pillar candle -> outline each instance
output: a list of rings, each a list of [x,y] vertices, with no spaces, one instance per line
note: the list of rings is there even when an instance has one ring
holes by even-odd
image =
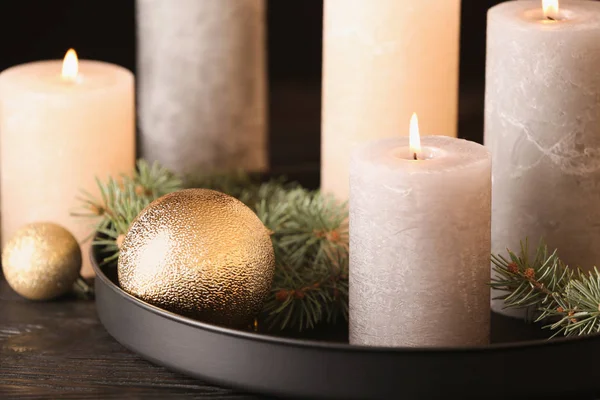
[[[558,247],[558,254],[567,264],[588,269],[600,262],[600,1],[561,1],[558,9],[549,2],[545,14],[540,0],[532,1],[521,0],[505,2],[490,9],[488,15],[486,86],[485,105],[485,143],[491,151],[493,164],[492,252],[506,254],[506,248],[519,252],[521,240],[529,239],[530,251],[534,252],[541,238],[553,250]],[[516,316],[523,313],[503,310],[501,301],[495,300],[492,305],[493,310]],[[494,292],[494,297],[503,293]]]
[[[175,172],[183,175],[209,171],[241,169],[260,172],[267,167],[266,137],[265,16],[264,0],[137,0],[138,58],[137,68],[141,156],[150,161],[158,161]]]
[[[378,139],[358,147],[351,156],[350,175],[350,220],[349,328],[351,344],[374,346],[460,346],[487,344],[489,340],[489,311],[491,182],[489,153],[481,144],[444,136],[426,136],[421,138],[422,152],[415,161],[406,137]]]
[[[415,108],[425,123],[424,129],[429,132],[441,132],[449,136],[456,136],[457,121],[460,0],[379,0],[375,1],[355,0],[324,0],[323,62],[321,187],[324,192],[332,194],[343,201],[348,199],[348,174],[349,156],[353,147],[362,142],[373,139],[397,136]]]
[[[74,53],[68,53],[71,64],[67,64],[62,75],[63,60],[33,62],[9,68],[0,74],[0,178],[1,238],[3,247],[17,229],[28,222],[47,221],[58,223],[71,231],[82,245],[84,253],[84,275],[92,275],[87,253],[91,242],[83,240],[94,232],[91,220],[70,216],[79,204],[76,197],[81,195],[81,189],[99,195],[94,178],[104,179],[124,173],[130,173],[134,166],[135,152],[134,79],[131,72],[119,66],[99,61],[80,60],[78,72]]]

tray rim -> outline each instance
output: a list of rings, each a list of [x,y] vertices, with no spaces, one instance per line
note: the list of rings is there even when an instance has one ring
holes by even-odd
[[[126,292],[106,276],[96,257],[96,251],[92,248],[90,252],[91,265],[95,273],[95,279],[99,279],[112,291],[121,297],[137,306],[157,315],[182,324],[214,333],[242,339],[254,340],[270,344],[290,346],[302,348],[319,349],[361,353],[431,353],[442,354],[503,352],[509,350],[518,350],[541,347],[566,345],[575,342],[594,341],[600,338],[600,333],[568,337],[558,337],[551,339],[537,339],[511,342],[495,343],[473,346],[460,346],[450,347],[446,346],[434,347],[398,347],[353,345],[346,343],[291,338],[268,334],[245,331],[211,324],[177,314],[146,302]]]

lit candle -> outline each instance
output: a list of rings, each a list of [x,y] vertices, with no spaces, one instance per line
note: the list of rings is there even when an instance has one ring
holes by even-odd
[[[0,186],[1,208],[1,237],[3,246],[17,229],[28,222],[49,221],[65,226],[81,242],[92,233],[91,221],[73,217],[69,214],[78,205],[76,197],[81,195],[81,189],[97,195],[95,177],[102,179],[131,171],[134,165],[135,152],[134,79],[131,72],[121,67],[103,62],[84,60],[78,62],[75,52],[70,50],[63,61],[58,60],[34,62],[9,68],[0,74]],[[91,275],[87,257],[84,257],[84,275]],[[82,245],[85,252],[89,248],[89,241]]]
[[[356,149],[352,154],[350,168],[350,229],[349,324],[351,344],[377,346],[456,346],[486,344],[489,340],[490,219],[491,205],[490,155],[484,147],[474,142],[443,136],[425,136],[419,139],[416,116],[412,118],[410,136],[372,141]]]
[[[490,9],[488,13],[486,90],[485,109],[485,144],[491,150],[493,165],[492,252],[505,254],[507,247],[518,252],[521,240],[528,239],[533,252],[542,237],[552,249],[558,248],[560,257],[570,265],[588,269],[600,263],[600,93],[600,1],[523,1],[505,2]],[[496,299],[491,308],[515,316],[524,315],[519,312],[502,310],[502,302]],[[504,294],[494,292],[493,297]]]
[[[419,109],[427,131],[444,133],[449,136],[456,136],[457,124],[460,0],[430,0],[426,1],[404,0],[324,0],[323,66],[321,187],[324,192],[333,194],[341,201],[348,200],[348,175],[349,155],[354,146],[369,140],[396,136],[404,127],[402,121],[408,121],[414,107]]]

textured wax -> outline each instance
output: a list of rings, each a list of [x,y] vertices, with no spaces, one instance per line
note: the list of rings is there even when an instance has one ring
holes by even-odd
[[[421,138],[425,159],[414,160],[410,157],[408,138],[381,139],[362,146],[352,153],[350,169],[350,214],[349,327],[351,344],[375,346],[466,346],[487,344],[489,340],[490,293],[489,289],[491,188],[489,153],[481,144],[443,136],[426,136]]]
[[[398,136],[412,113],[416,110],[425,123],[424,129],[429,132],[439,132],[449,136],[456,136],[457,124],[460,9],[460,0],[324,0],[323,57],[322,133],[321,187],[324,192],[333,194],[341,201],[348,201],[348,171],[349,155],[354,147],[373,139]]]
[[[492,239],[492,253],[506,254],[506,248],[519,252],[521,241],[528,239],[530,250],[534,252],[541,238],[569,265],[589,270],[600,261],[600,2],[590,1],[561,0],[556,20],[545,19],[540,1],[507,1],[490,9],[488,13],[486,88],[485,103],[485,144],[491,151],[493,164]],[[494,299],[492,309],[515,316],[522,316],[523,312],[502,310],[502,301]],[[503,293],[494,292],[493,297]]]
[[[137,0],[137,24],[140,145],[141,156],[150,161],[157,161],[179,174],[193,174],[199,171],[218,171],[242,169],[252,171],[264,171],[267,165],[267,124],[265,8],[265,0]]]
[[[79,71],[76,79],[66,79],[61,76],[63,60],[52,60],[28,63],[7,69],[0,74],[0,163],[1,229],[3,246],[22,225],[39,221],[47,221],[59,224],[69,230],[81,244],[83,255],[83,275],[94,275],[88,255],[91,244],[90,236],[95,228],[88,218],[76,218],[72,214],[82,203],[77,199],[84,191],[101,198],[95,179],[105,180],[109,176],[118,176],[132,171],[135,161],[135,106],[133,73],[123,67],[99,61],[79,60]]]

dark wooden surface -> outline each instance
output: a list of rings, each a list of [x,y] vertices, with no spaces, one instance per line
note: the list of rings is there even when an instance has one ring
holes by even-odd
[[[94,302],[67,298],[50,302],[32,302],[21,298],[11,290],[0,274],[0,398],[37,399],[41,398],[62,399],[99,399],[122,398],[145,399],[152,398],[203,399],[256,399],[260,398],[209,385],[170,371],[162,367],[151,364],[124,348],[107,333],[97,317]]]

